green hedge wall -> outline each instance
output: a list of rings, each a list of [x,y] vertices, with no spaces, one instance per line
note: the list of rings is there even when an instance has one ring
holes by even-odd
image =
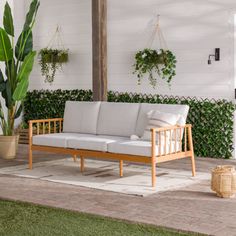
[[[231,102],[224,100],[215,100],[180,97],[153,95],[149,95],[126,93],[110,92],[108,94],[108,101],[112,102],[149,103],[182,104],[188,104],[190,107],[190,111],[188,116],[187,123],[193,124],[193,135],[195,154],[202,157],[229,158],[232,156],[233,146],[233,114],[236,106]],[[53,91],[45,90],[37,91],[28,92],[24,107],[24,121],[26,122],[32,119],[37,119],[59,117],[63,117],[65,103],[67,100],[80,101],[92,101],[92,91],[88,90],[59,90]]]

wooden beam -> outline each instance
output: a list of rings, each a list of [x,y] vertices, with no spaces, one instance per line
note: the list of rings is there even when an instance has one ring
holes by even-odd
[[[93,101],[107,101],[107,0],[92,0],[92,42],[93,64],[92,68],[93,72]]]

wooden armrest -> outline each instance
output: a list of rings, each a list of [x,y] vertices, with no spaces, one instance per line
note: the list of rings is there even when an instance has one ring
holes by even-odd
[[[177,125],[173,126],[169,126],[161,128],[151,128],[151,131],[154,132],[168,131],[173,130],[180,129],[191,128],[192,126],[191,124],[187,124],[185,125],[181,125],[183,126]]]
[[[159,151],[159,156],[162,156],[161,151],[161,147],[163,144],[164,148],[164,155],[168,154],[167,153],[167,147],[169,147],[169,152],[174,151],[174,153],[181,151],[183,146],[185,152],[192,148],[192,133],[191,128],[192,130],[192,124],[188,124],[180,126],[182,125],[171,126],[160,128],[151,128],[151,133],[152,153],[152,157],[156,157],[156,141],[158,141]],[[180,146],[180,150],[177,150],[176,147],[178,145]],[[172,150],[172,141],[174,144],[174,150]],[[156,133],[157,133],[161,134],[157,136]],[[188,145],[189,141],[191,143]]]
[[[32,138],[35,130],[32,126],[36,124],[36,133],[37,135],[41,134],[60,133],[62,132],[62,128],[63,118],[50,118],[52,119],[48,119],[30,120],[29,123],[29,140],[30,146],[32,143]]]
[[[49,119],[43,119],[35,120],[31,120],[28,122],[29,124],[42,123],[55,122],[59,121],[63,121],[63,118],[51,118]]]

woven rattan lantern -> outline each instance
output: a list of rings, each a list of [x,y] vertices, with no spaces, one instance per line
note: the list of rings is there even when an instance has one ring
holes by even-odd
[[[222,166],[218,166],[212,170],[212,176],[211,185],[211,189],[216,192],[217,196],[224,198],[229,198],[234,197],[234,196],[236,192],[236,172],[234,166],[224,165]]]

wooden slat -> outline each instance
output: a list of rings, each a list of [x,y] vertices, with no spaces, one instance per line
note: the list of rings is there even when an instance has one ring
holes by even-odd
[[[62,130],[62,121],[59,121],[59,131],[61,134]]]
[[[164,155],[166,155],[167,151],[167,142],[166,135],[166,131],[164,131]]]
[[[184,148],[185,146],[184,150],[186,153],[187,149],[187,134],[186,129],[187,129],[185,126],[184,131],[184,141],[185,139],[184,144]]]
[[[158,147],[159,151],[158,156],[161,156],[162,155],[161,150],[162,152],[161,147],[162,143],[161,140],[161,132],[156,133],[158,134],[159,142]]]
[[[177,129],[175,127],[174,131],[175,135],[175,154],[177,151]]]
[[[180,150],[178,151],[182,152],[182,128],[180,128],[179,131],[179,140]]]

